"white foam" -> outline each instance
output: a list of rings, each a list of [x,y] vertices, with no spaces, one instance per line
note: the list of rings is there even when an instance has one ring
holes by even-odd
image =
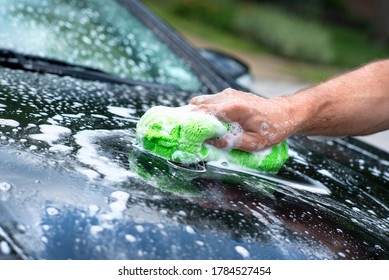
[[[46,143],[51,144],[54,142],[59,140],[63,135],[70,134],[71,130],[68,128],[62,126],[56,125],[39,125],[40,131],[43,133],[39,134],[31,134],[29,137],[33,139],[48,142]]]
[[[261,123],[260,128],[260,134],[263,136],[267,135],[269,132],[269,125],[266,123]]]
[[[117,182],[121,182],[127,180],[131,173],[126,169],[121,167],[110,159],[100,156],[98,150],[98,146],[94,143],[94,139],[99,137],[108,135],[112,135],[113,131],[103,130],[85,130],[77,133],[74,137],[77,144],[81,147],[76,155],[79,161],[89,166],[93,167],[94,170],[103,175],[104,175],[106,180]]]
[[[77,114],[62,114],[62,116],[72,118],[81,118],[86,115],[83,113],[79,113]]]
[[[77,170],[89,178],[89,180],[94,180],[98,178],[99,177],[99,173],[91,169],[79,168],[77,168]]]
[[[12,185],[10,183],[6,182],[0,182],[0,190],[4,192],[8,192],[12,187]]]
[[[91,114],[92,117],[103,119],[108,119],[108,117],[103,115],[97,114]]]
[[[58,121],[62,121],[63,119],[64,118],[60,115],[56,115],[51,118]]]
[[[225,136],[223,136],[223,139],[226,140],[227,144],[225,148],[224,146],[224,149],[229,150],[233,149],[240,141],[243,135],[243,130],[239,123],[235,122],[229,124],[229,129]]]
[[[116,199],[116,201],[112,202],[109,204],[111,211],[109,214],[113,216],[113,218],[114,218],[118,219],[122,217],[123,213],[123,211],[127,209],[127,207],[126,205],[128,200],[130,196],[128,193],[121,191],[116,191],[112,193],[111,192],[111,197]]]
[[[128,108],[112,106],[107,106],[108,111],[113,114],[121,117],[128,118],[135,118],[136,116],[136,110],[132,108]]]
[[[28,129],[29,128],[36,127],[36,124],[29,123],[26,128]]]
[[[14,120],[10,119],[4,119],[0,118],[0,126],[4,126],[17,127],[21,124],[20,123]]]
[[[89,205],[88,209],[89,215],[93,216],[97,214],[100,210],[100,207],[96,205],[92,204],[93,205]]]
[[[52,145],[49,149],[49,151],[56,152],[67,153],[72,151],[73,149],[72,147],[60,144],[54,144],[56,145]]]
[[[101,226],[97,225],[93,225],[92,227],[91,225],[90,232],[91,234],[95,236],[99,233],[103,231],[105,229]]]
[[[216,160],[211,160],[207,162],[207,165],[209,165],[220,168],[235,171],[242,172],[246,172],[247,168],[231,163],[228,157],[228,152],[230,151],[223,149],[218,149],[209,144],[205,144],[204,146],[212,151],[214,151],[218,153],[218,159]],[[269,155],[270,155],[272,151],[271,148],[256,152],[252,152],[255,154],[260,158],[265,158]]]
[[[46,210],[47,214],[51,216],[58,215],[59,212],[57,208],[53,207],[50,207],[46,208]]]

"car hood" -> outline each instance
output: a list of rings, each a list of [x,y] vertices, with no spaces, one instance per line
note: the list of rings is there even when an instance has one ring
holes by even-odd
[[[193,94],[178,90],[174,92],[137,86],[117,85],[0,68],[0,212],[0,237],[10,248],[9,258],[60,259],[329,259],[389,259],[389,189],[389,162],[387,154],[352,139],[337,139],[314,141],[301,137],[288,138],[291,157],[278,174],[258,173],[207,165],[205,171],[189,170],[144,152],[134,143],[136,122],[147,110],[155,105],[178,106],[185,105]]]

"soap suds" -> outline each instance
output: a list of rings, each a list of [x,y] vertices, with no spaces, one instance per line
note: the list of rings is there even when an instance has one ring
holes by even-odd
[[[77,133],[74,137],[77,144],[81,147],[76,155],[79,161],[93,168],[97,172],[105,176],[105,179],[116,182],[121,182],[127,180],[130,175],[131,177],[131,172],[124,168],[120,166],[112,160],[102,156],[99,154],[98,145],[95,144],[95,139],[108,135],[112,136],[113,131],[103,130],[85,130]],[[92,179],[98,176],[96,176],[90,172],[82,172],[86,175]]]
[[[66,135],[71,133],[71,129],[62,126],[54,125],[40,125],[39,128],[40,128],[41,134],[31,134],[29,137],[33,139],[48,142],[46,143],[51,144],[54,142],[59,140],[61,136]]]
[[[17,127],[21,124],[20,123],[14,120],[10,119],[4,119],[0,118],[0,126],[4,126]]]
[[[114,106],[107,106],[108,111],[113,114],[124,118],[135,118],[136,116],[136,110],[131,108],[118,107]]]

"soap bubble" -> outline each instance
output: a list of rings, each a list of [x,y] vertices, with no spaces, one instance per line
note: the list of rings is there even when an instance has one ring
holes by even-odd
[[[226,140],[227,144],[225,148],[225,149],[229,150],[231,149],[239,142],[243,135],[243,130],[239,123],[235,122],[229,124],[229,128],[227,133],[223,139]]]

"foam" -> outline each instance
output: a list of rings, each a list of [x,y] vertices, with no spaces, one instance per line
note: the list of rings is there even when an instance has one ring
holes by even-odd
[[[229,124],[229,128],[227,134],[222,138],[227,141],[225,142],[227,143],[226,147],[223,148],[226,150],[231,150],[241,139],[243,135],[243,130],[239,123],[235,122],[233,122]]]
[[[4,119],[0,118],[0,126],[4,126],[17,127],[21,124],[20,123],[14,120],[10,119]]]
[[[103,130],[84,130],[86,131],[81,131],[74,135],[77,144],[81,147],[78,151],[77,156],[78,160],[86,165],[94,168],[94,170],[100,174],[104,175],[106,180],[117,182],[122,182],[127,180],[131,175],[130,171],[126,170],[127,169],[121,167],[113,161],[107,158],[100,155],[98,151],[98,146],[94,143],[96,138],[102,137],[108,135],[112,135],[113,131]],[[86,176],[93,180],[97,177],[96,174],[86,171],[88,172],[83,172]]]
[[[41,132],[43,133],[39,134],[32,134],[31,133],[30,138],[37,140],[44,141],[50,144],[51,144],[56,141],[59,140],[62,135],[70,134],[71,130],[68,128],[56,125],[40,125],[39,127]]]
[[[123,213],[127,208],[126,204],[130,196],[130,194],[126,192],[122,191],[116,191],[111,193],[111,197],[115,199],[116,201],[110,203],[109,206],[111,210],[112,211],[108,214],[112,215],[112,217],[118,219],[122,218],[123,214]]]
[[[118,107],[114,106],[107,106],[108,112],[109,112],[117,116],[125,118],[132,118],[136,117],[136,110],[131,108]]]

